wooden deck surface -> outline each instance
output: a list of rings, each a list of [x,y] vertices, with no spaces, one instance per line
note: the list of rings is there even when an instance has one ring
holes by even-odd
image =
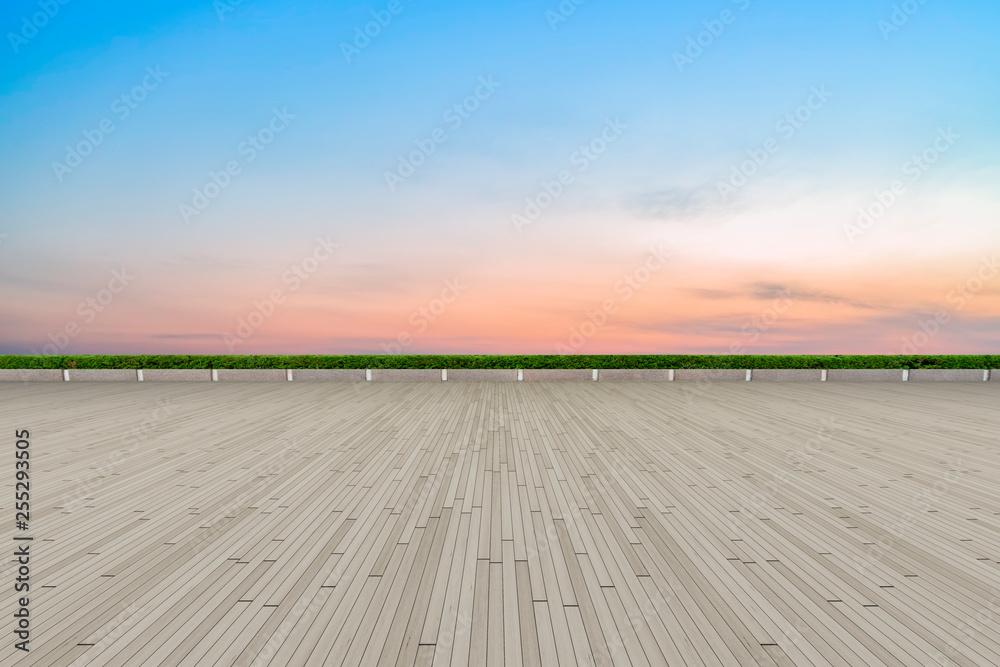
[[[814,383],[446,383],[8,384],[0,387],[0,423],[5,440],[0,465],[5,548],[13,553],[14,430],[30,429],[32,457],[31,647],[29,654],[13,649],[14,562],[3,563],[2,665],[456,665],[984,665],[1000,665],[1000,383],[864,384]]]

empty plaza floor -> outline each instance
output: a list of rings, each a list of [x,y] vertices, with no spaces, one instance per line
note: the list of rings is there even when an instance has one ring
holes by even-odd
[[[15,649],[17,559],[3,560],[0,665],[453,665],[900,665],[1000,665],[1000,383],[949,383],[432,382],[398,383],[60,383],[0,384],[0,478],[5,547],[13,555],[17,536],[30,536],[30,653]],[[15,531],[15,430],[30,433],[31,514],[29,531]]]

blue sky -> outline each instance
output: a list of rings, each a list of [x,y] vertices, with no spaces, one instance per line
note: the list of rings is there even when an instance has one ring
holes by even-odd
[[[875,332],[850,345],[889,353],[937,304],[930,294],[976,273],[984,251],[997,248],[1000,50],[995,39],[1000,9],[994,2],[908,3],[845,2],[820,5],[786,2],[585,2],[563,17],[558,2],[461,3],[414,0],[393,3],[223,2],[124,3],[12,2],[0,11],[6,44],[0,50],[0,193],[3,203],[0,279],[16,316],[0,332],[9,350],[36,348],[73,313],[74,294],[94,292],[112,266],[127,261],[147,276],[108,310],[103,327],[72,340],[77,352],[123,346],[162,349],[145,325],[150,305],[160,299],[158,325],[222,335],[282,268],[309,250],[317,234],[334,234],[345,256],[327,267],[314,304],[291,305],[247,342],[245,349],[338,351],[374,350],[450,274],[478,278],[483,290],[464,299],[413,350],[549,350],[608,285],[601,272],[632,268],[650,244],[673,244],[677,260],[646,294],[709,289],[745,295],[728,305],[680,302],[710,329],[738,326],[766,305],[753,303],[751,286],[780,273],[803,294],[826,292],[846,303],[863,301],[861,273],[883,288],[877,313],[818,312],[784,319],[758,341],[772,351],[824,351],[844,338],[816,339],[821,323],[846,317]],[[639,334],[668,315],[652,299],[589,338],[583,351],[717,349],[729,342],[694,334],[658,339]],[[626,128],[534,223],[520,233],[510,219],[532,199],[613,119]],[[957,138],[869,231],[853,239],[845,229],[946,127]],[[977,291],[975,319],[966,311],[926,349],[979,349],[996,343],[997,283]],[[508,319],[544,296],[552,318],[519,336],[478,331],[485,312]],[[447,137],[397,189],[387,188],[385,175],[437,129]],[[241,169],[201,213],[185,220],[181,208],[233,159]],[[772,138],[779,147],[725,202],[718,185]],[[54,166],[104,121],[114,126],[71,172]],[[445,120],[448,110],[474,94],[484,77],[497,85],[457,127]],[[268,126],[277,109],[288,122],[250,162],[240,146]],[[809,101],[816,89],[831,94],[786,138],[776,123]],[[343,52],[375,12],[392,20],[348,59]],[[294,337],[316,315],[365,325]],[[122,119],[123,101],[144,79],[155,83]],[[678,68],[691,38],[705,45]],[[899,271],[904,284],[886,284],[885,276]],[[23,22],[46,23],[32,33]]]

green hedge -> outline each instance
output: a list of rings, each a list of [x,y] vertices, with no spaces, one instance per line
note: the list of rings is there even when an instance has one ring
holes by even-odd
[[[1000,355],[927,355],[923,356],[877,355],[344,355],[331,356],[311,355],[204,355],[39,355],[0,355],[0,368],[9,369],[44,368],[156,369],[177,368],[345,368],[350,369],[383,368],[437,369],[442,368],[561,368],[606,369],[669,368],[714,369],[858,368],[865,369],[940,368],[1000,369]]]

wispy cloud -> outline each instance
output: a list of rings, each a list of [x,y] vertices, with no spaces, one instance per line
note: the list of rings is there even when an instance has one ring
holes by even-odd
[[[873,309],[877,306],[858,300],[833,294],[820,290],[805,288],[784,284],[762,282],[751,284],[748,294],[755,299],[770,300],[786,296],[794,300],[810,302],[819,302],[829,304],[841,304],[862,309]]]
[[[674,222],[688,222],[701,219],[724,210],[733,208],[732,204],[724,204],[712,184],[690,187],[677,186],[628,194],[623,199],[623,206],[637,217]]]

